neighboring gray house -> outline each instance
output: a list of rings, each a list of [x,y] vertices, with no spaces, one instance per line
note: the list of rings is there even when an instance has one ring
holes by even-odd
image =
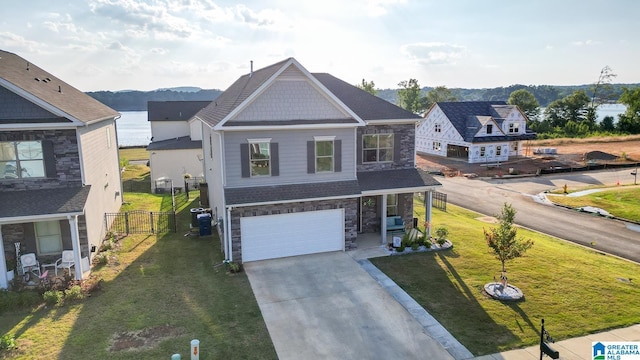
[[[148,101],[148,120],[151,126],[152,141],[147,147],[150,157],[150,174],[152,191],[156,192],[161,188],[165,188],[172,182],[174,187],[183,187],[185,173],[199,178],[203,177],[202,155],[202,123],[193,119],[193,115],[208,105],[211,101]]]
[[[310,73],[292,57],[241,77],[208,106],[196,114],[194,118],[202,121],[205,178],[209,189],[209,202],[217,222],[227,260],[243,262],[321,252],[352,249],[357,246],[358,233],[379,233],[382,241],[386,241],[387,216],[400,216],[409,227],[413,218],[413,193],[428,192],[427,199],[431,198],[431,191],[440,184],[429,175],[415,168],[415,127],[420,117],[325,73]]]
[[[526,141],[536,139],[536,134],[526,128],[527,118],[516,105],[508,105],[503,101],[468,101],[466,102],[438,102],[431,107],[416,130],[416,148],[418,153],[465,159],[469,163],[494,163],[508,161],[509,157],[520,156],[525,154]]]
[[[73,250],[76,267],[76,279],[82,279],[89,269],[92,246],[99,246],[105,235],[105,212],[117,212],[122,204],[122,193],[115,122],[119,113],[97,101],[51,74],[15,54],[0,50],[0,288],[7,288],[6,258],[15,258],[15,244],[19,243],[22,253],[35,253],[41,264],[52,264],[59,258],[63,250]]]

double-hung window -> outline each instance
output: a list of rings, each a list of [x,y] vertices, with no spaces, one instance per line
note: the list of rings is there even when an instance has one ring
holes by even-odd
[[[334,172],[334,140],[315,140],[315,170],[317,173],[322,172]]]
[[[486,148],[483,146],[481,147],[480,148],[480,157],[485,157]]]
[[[519,124],[517,123],[512,123],[514,122],[510,123],[509,124],[509,133],[519,133]]]
[[[62,239],[60,225],[60,221],[44,221],[35,223],[35,230],[37,249],[39,255],[45,255],[58,254],[62,252]]]
[[[493,125],[491,124],[487,124],[486,127],[486,133],[488,134],[492,134],[493,132]]]
[[[396,194],[388,194],[387,197],[387,216],[397,216],[398,214],[398,195]]]
[[[5,178],[24,178],[45,177],[45,168],[42,143],[41,141],[17,141],[15,142],[0,142],[0,177]]]
[[[502,146],[499,146],[499,144],[496,148],[496,156],[501,156]]]
[[[394,138],[393,133],[384,133],[380,134],[365,134],[362,136],[363,142],[363,163],[388,162],[393,161],[394,143]]]
[[[270,142],[259,141],[257,142],[250,142],[249,146],[250,164],[250,169],[251,177],[264,176],[271,176],[271,165]]]

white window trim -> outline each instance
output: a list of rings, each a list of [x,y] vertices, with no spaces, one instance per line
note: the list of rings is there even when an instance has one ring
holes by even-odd
[[[272,139],[273,138],[257,138],[253,139],[247,139],[247,142],[251,144],[252,143],[270,143]]]
[[[264,177],[268,177],[272,176],[271,173],[272,158],[271,149],[269,149],[269,174],[261,175],[253,175],[252,168],[252,164],[254,160],[251,159],[251,149],[249,152],[249,160],[248,158],[250,170],[249,174],[251,178]],[[254,139],[247,139],[248,145],[264,143],[270,144],[272,139],[273,138],[256,138]]]
[[[314,136],[314,141],[318,142],[319,141],[335,141],[336,136]]]

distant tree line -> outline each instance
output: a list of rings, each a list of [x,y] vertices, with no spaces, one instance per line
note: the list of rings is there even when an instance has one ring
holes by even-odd
[[[218,97],[223,91],[215,89],[206,90],[204,88],[197,91],[178,91],[166,89],[164,90],[146,91],[121,91],[115,92],[107,91],[87,92],[88,95],[110,107],[118,111],[147,111],[147,101],[211,101]]]

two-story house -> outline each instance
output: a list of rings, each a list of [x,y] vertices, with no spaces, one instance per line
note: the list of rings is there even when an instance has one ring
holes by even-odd
[[[420,117],[325,73],[310,73],[292,57],[241,77],[208,106],[195,115],[203,124],[204,173],[209,189],[209,202],[217,222],[227,260],[242,262],[322,252],[351,249],[357,246],[358,233],[379,233],[382,242],[387,240],[386,216],[401,216],[409,227],[413,218],[413,193],[426,192],[429,199],[432,190],[440,184],[429,175],[415,168],[415,127]]]
[[[122,194],[115,121],[120,114],[18,55],[0,50],[0,245],[0,288],[7,288],[6,258],[16,259],[16,243],[21,253],[35,253],[41,264],[52,264],[60,257],[63,250],[74,250],[75,279],[82,279],[89,269],[91,251],[100,244],[105,235],[105,212],[117,212],[122,204]]]
[[[492,163],[508,161],[509,157],[520,156],[524,154],[526,141],[536,139],[535,133],[527,129],[527,118],[516,105],[508,105],[502,101],[469,101],[465,102],[439,102],[433,105],[426,114],[424,119],[418,126],[416,133],[416,148],[418,153],[465,159],[469,163]]]
[[[166,184],[172,184],[176,187],[182,187],[184,175],[188,174],[194,177],[203,177],[202,154],[202,140],[201,123],[193,118],[196,113],[208,105],[211,101],[149,101],[147,105],[148,109],[148,120],[151,126],[152,142],[146,147],[149,152],[150,173],[152,192],[167,188]]]

